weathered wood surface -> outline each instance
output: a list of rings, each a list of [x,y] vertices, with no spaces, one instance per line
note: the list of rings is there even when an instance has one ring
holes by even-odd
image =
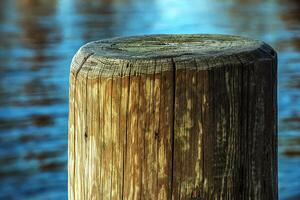
[[[240,200],[244,199],[267,200],[278,200],[277,179],[277,101],[276,97],[277,61],[276,52],[263,42],[234,36],[212,35],[153,35],[105,40],[90,43],[82,47],[73,58],[70,76],[69,154],[68,173],[69,177],[68,192],[70,200],[98,199],[127,200],[143,199],[204,200],[217,199]]]

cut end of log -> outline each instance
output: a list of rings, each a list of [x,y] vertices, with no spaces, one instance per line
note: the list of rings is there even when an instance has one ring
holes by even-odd
[[[153,74],[154,70],[153,65],[149,65],[149,60],[165,63],[165,67],[162,71],[168,71],[173,69],[169,66],[174,62],[196,61],[198,65],[192,65],[194,69],[203,70],[229,64],[233,65],[244,61],[248,62],[262,58],[268,57],[273,58],[277,53],[268,45],[261,41],[238,36],[224,35],[191,34],[183,35],[165,35],[155,35],[139,36],[115,38],[91,42],[81,47],[76,54],[73,59],[71,67],[71,71],[76,73],[82,68],[83,73],[89,71],[93,74],[93,71],[101,71],[102,76],[121,76],[128,75],[129,71],[146,74]],[[179,65],[175,67],[178,69],[183,65]],[[209,61],[213,59],[213,64]]]

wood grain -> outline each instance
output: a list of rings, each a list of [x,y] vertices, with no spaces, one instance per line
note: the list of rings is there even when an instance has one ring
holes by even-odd
[[[117,38],[93,42],[81,47],[72,60],[70,76],[69,132],[68,187],[69,200],[95,199],[114,200],[158,200],[189,200],[234,199],[278,200],[277,158],[277,56],[275,51],[265,43],[243,37],[223,35],[151,35],[133,37]]]

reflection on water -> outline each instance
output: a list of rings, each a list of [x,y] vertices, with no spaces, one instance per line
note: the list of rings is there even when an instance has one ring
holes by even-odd
[[[279,95],[279,167],[280,199],[300,199],[300,67],[300,2],[296,0],[276,0],[270,1],[254,0],[205,0],[201,1],[193,0],[147,0],[143,1],[133,0],[27,0],[0,0],[0,199],[67,199],[67,130],[68,96],[68,81],[69,65],[72,57],[77,49],[86,42],[108,37],[141,34],[166,33],[218,33],[235,34],[253,37],[264,40],[272,45],[279,52]]]

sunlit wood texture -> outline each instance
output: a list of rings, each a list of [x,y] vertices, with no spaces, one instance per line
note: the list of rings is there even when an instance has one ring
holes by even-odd
[[[276,98],[277,60],[276,52],[265,43],[236,36],[210,35],[152,35],[104,40],[90,43],[82,47],[73,58],[70,76],[69,157],[69,200],[95,199],[100,200],[130,200],[145,199],[202,200],[222,199],[235,200],[251,199],[260,200],[277,200],[277,102]]]

